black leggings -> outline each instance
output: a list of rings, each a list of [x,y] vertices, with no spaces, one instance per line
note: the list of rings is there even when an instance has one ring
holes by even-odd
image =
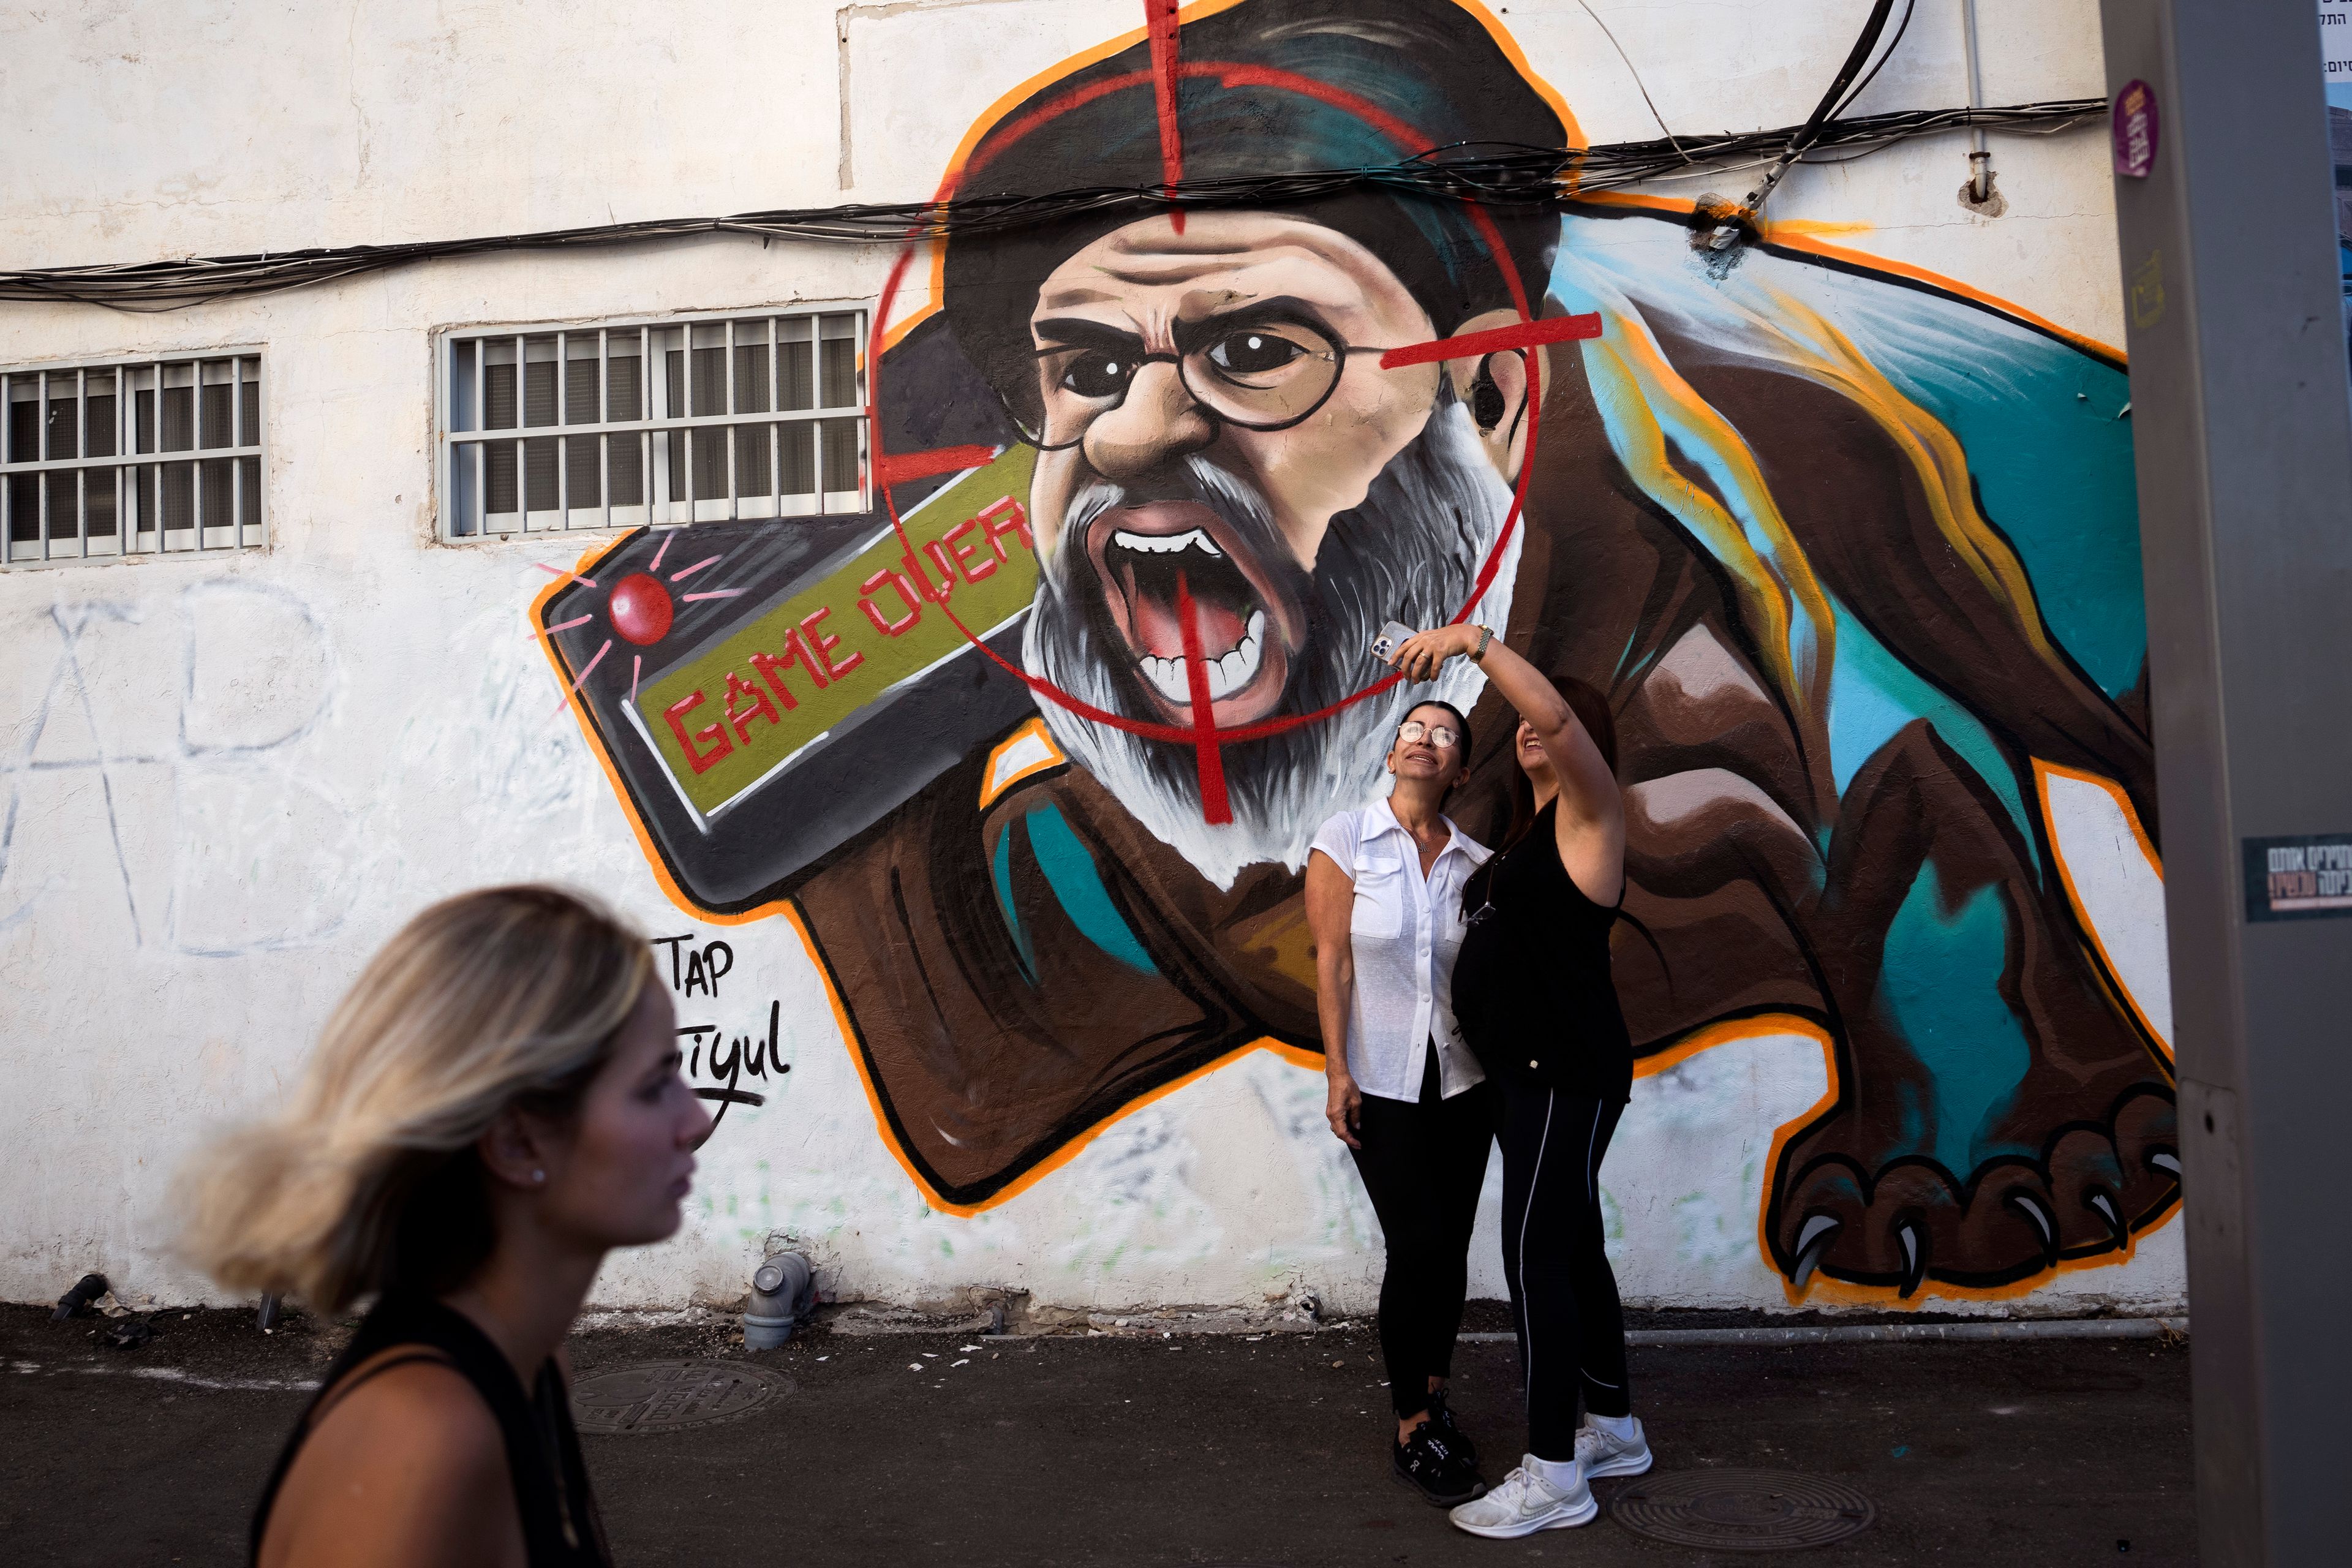
[[[1593,1415],[1630,1415],[1622,1308],[1608,1257],[1596,1174],[1623,1106],[1530,1085],[1496,1085],[1504,1162],[1503,1254],[1521,1358],[1531,1453],[1540,1459],[1572,1460],[1580,1400]]]
[[[1439,1070],[1432,1050],[1418,1103],[1363,1096],[1354,1158],[1384,1232],[1386,1258],[1379,1310],[1379,1327],[1395,1414],[1406,1419],[1428,1408],[1428,1378],[1448,1376],[1467,1289],[1467,1251],[1495,1130],[1488,1087],[1481,1084],[1448,1099],[1438,1098]]]

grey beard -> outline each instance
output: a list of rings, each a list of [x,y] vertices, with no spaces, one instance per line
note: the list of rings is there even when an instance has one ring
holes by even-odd
[[[1371,656],[1370,643],[1389,618],[1421,630],[1449,621],[1468,596],[1507,513],[1511,492],[1489,465],[1465,407],[1444,393],[1427,427],[1376,477],[1360,506],[1333,517],[1311,574],[1298,570],[1264,499],[1245,481],[1195,455],[1183,462],[1198,500],[1216,512],[1307,616],[1307,647],[1294,654],[1284,697],[1270,717],[1318,711],[1391,673]],[[1299,869],[1316,832],[1329,817],[1387,795],[1385,763],[1395,727],[1415,703],[1439,699],[1468,712],[1486,682],[1475,665],[1454,659],[1429,684],[1402,683],[1311,724],[1221,748],[1233,822],[1213,826],[1203,820],[1194,747],[1143,738],[1076,715],[1046,696],[1038,700],[1054,738],[1140,822],[1223,889],[1248,865],[1273,860]],[[1024,633],[1027,670],[1094,707],[1157,723],[1080,542],[1091,519],[1126,500],[1118,487],[1098,483],[1075,498]],[[1521,542],[1516,530],[1490,586],[1469,618],[1499,626],[1507,615]]]

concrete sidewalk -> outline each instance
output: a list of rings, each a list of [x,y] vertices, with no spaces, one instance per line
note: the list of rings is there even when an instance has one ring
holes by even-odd
[[[858,1335],[817,1331],[752,1361],[790,1379],[792,1389],[740,1418],[660,1434],[589,1437],[586,1448],[621,1564],[1251,1565],[1754,1562],[1643,1538],[1613,1520],[1504,1543],[1465,1537],[1388,1474],[1377,1341],[1362,1325],[1268,1336],[969,1338],[952,1333]],[[2019,1342],[1657,1346],[1633,1352],[1635,1396],[1665,1475],[1728,1468],[1771,1468],[1845,1482],[1875,1504],[1876,1521],[1859,1536],[1802,1554],[1822,1564],[2188,1563],[2195,1561],[2187,1355],[2176,1342],[2038,1341]],[[50,1324],[44,1310],[5,1307],[0,1310],[0,1534],[15,1563],[236,1564],[257,1487],[338,1336],[299,1320],[264,1338],[245,1313],[160,1314],[146,1345],[107,1350],[99,1321]],[[1459,1350],[1456,1407],[1498,1481],[1521,1443],[1512,1346],[1473,1342]],[[578,1336],[572,1352],[581,1378],[633,1363],[685,1358],[747,1359],[722,1320],[709,1325],[599,1330]],[[1602,1482],[1603,1501],[1638,1481]]]

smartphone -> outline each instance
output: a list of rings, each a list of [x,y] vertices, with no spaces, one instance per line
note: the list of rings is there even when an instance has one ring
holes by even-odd
[[[1383,663],[1388,663],[1393,657],[1398,647],[1417,634],[1412,629],[1392,619],[1383,625],[1370,646],[1374,658]]]

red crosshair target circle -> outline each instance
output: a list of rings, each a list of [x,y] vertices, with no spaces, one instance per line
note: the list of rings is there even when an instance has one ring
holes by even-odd
[[[1192,746],[1200,762],[1205,820],[1228,821],[1219,748],[1318,723],[1358,702],[1386,692],[1405,678],[1394,672],[1313,712],[1281,716],[1222,729],[1214,724],[1203,687],[1193,693],[1192,725],[1175,725],[1129,717],[1091,704],[1001,656],[963,621],[923,575],[917,577],[926,598],[971,646],[1041,699],[1088,720],[1144,738]],[[1461,356],[1600,334],[1597,316],[1538,323],[1516,265],[1488,214],[1475,203],[1464,205],[1507,285],[1520,325],[1385,353],[1383,365]],[[1232,62],[1186,62],[1173,68],[1179,77],[1212,79],[1227,88],[1261,87],[1301,94],[1355,116],[1412,156],[1433,144],[1403,121],[1353,94],[1296,73]],[[910,561],[917,554],[893,495],[893,467],[885,448],[879,411],[886,330],[896,297],[923,240],[914,227],[887,278],[872,316],[866,366],[873,470],[895,533]],[[1527,445],[1507,516],[1463,605],[1449,619],[1448,625],[1464,622],[1491,585],[1521,518],[1539,434],[1542,385],[1539,355],[1528,358]],[[1087,101],[1118,90],[1152,85],[1153,72],[1137,70],[1069,89],[1022,115],[996,139],[994,145],[944,178],[934,199],[940,205],[997,151]],[[897,465],[895,482],[942,471],[915,454]]]

